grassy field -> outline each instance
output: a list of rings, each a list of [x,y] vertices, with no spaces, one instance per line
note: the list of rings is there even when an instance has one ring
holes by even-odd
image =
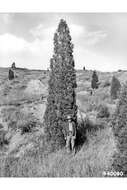
[[[119,79],[122,85],[126,80],[127,76],[127,72],[123,71],[112,73],[104,73],[98,72],[99,81],[100,83],[99,87],[91,97],[90,92],[92,71],[77,71],[77,82],[78,86],[76,90],[78,110],[78,122],[83,124],[79,125],[79,129],[83,143],[77,146],[77,150],[76,155],[66,153],[65,149],[59,151],[54,153],[49,153],[44,141],[43,117],[46,105],[46,100],[47,94],[49,73],[47,71],[20,69],[16,69],[16,78],[10,82],[8,79],[8,68],[0,68],[0,135],[0,142],[3,138],[5,142],[0,144],[0,176],[13,177],[90,177],[102,177],[104,171],[112,170],[113,155],[116,151],[116,144],[110,124],[110,119],[116,108],[117,100],[113,101],[110,97],[110,87],[112,76],[114,75]],[[98,113],[101,107],[107,108],[108,116],[104,113],[104,116],[100,117]]]

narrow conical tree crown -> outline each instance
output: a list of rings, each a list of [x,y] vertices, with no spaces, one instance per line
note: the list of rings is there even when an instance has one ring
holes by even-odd
[[[47,100],[47,106],[44,118],[45,128],[46,135],[48,140],[51,142],[53,150],[58,149],[65,145],[64,134],[66,133],[67,123],[67,117],[69,114],[76,123],[77,121],[77,110],[76,101],[75,88],[77,87],[76,82],[76,73],[74,68],[73,49],[73,43],[72,45],[69,29],[65,21],[62,19],[59,24],[56,32],[54,36],[54,53],[52,58],[50,62],[50,69],[49,90],[49,94]]]
[[[98,77],[96,71],[93,71],[91,83],[91,86],[93,89],[97,89],[98,87]]]
[[[112,77],[111,86],[111,90],[110,91],[112,100],[113,99],[117,99],[120,91],[121,85],[119,80],[114,76]]]

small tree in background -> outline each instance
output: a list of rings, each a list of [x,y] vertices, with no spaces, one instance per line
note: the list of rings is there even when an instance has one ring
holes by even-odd
[[[116,137],[117,147],[118,152],[115,156],[115,157],[114,161],[113,166],[116,172],[117,171],[122,171],[124,174],[124,176],[127,176],[127,83],[126,83],[123,88],[120,94],[119,102],[118,103],[117,108],[112,121],[112,125],[115,137]]]
[[[73,45],[71,42],[71,38],[68,26],[64,20],[61,20],[58,26],[58,28],[54,36],[54,54],[50,62],[50,77],[48,85],[49,85],[49,94],[47,100],[47,106],[44,117],[45,131],[47,139],[50,142],[52,150],[56,150],[59,149],[65,145],[65,143],[64,136],[66,132],[67,122],[67,116],[70,115],[75,122],[76,124],[77,120],[77,110],[76,101],[75,88],[77,87],[76,80],[76,73],[74,68],[73,49]]]
[[[97,89],[98,87],[98,77],[96,71],[93,71],[91,85],[92,89]]]
[[[13,62],[11,67],[12,69],[16,69],[16,67],[15,62]]]
[[[14,78],[14,71],[11,69],[9,69],[9,71],[8,76],[9,80],[13,80]]]
[[[86,70],[84,65],[83,70],[85,71]]]
[[[118,95],[120,91],[121,85],[119,80],[114,76],[112,78],[111,84],[111,88],[110,92],[112,100],[113,99],[117,99],[118,97]]]

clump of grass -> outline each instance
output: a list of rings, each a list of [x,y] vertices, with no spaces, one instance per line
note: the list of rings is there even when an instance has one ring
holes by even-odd
[[[94,121],[94,123],[90,120],[88,116],[85,117],[87,118],[78,121],[77,130],[76,145],[78,146],[82,146],[87,140],[87,134],[88,132],[92,132],[92,131],[94,132],[100,128],[102,128],[102,123],[97,123],[97,122],[95,123]]]
[[[102,86],[103,87],[109,87],[111,84],[112,83],[108,80],[104,81],[104,82]]]
[[[38,128],[42,126],[42,122],[41,124],[32,114],[33,113],[28,112],[24,112],[21,108],[14,106],[11,107],[2,109],[2,117],[5,122],[7,122],[9,130],[14,131],[20,130],[21,134],[32,132],[38,127]]]
[[[98,89],[94,92],[92,96],[88,96],[87,94],[87,96],[78,94],[77,96],[78,102],[79,100],[79,105],[80,109],[81,109],[85,112],[98,111],[98,106],[99,108],[100,104],[108,104],[106,103],[112,104],[112,101],[110,97],[109,90],[110,89],[105,88],[101,88],[99,89]]]
[[[103,104],[101,104],[98,108],[97,118],[109,118],[110,114],[107,106]]]
[[[36,122],[31,121],[27,120],[22,120],[18,121],[18,126],[17,126],[19,130],[20,128],[21,132],[22,135],[26,133],[32,132],[32,128],[36,126]]]

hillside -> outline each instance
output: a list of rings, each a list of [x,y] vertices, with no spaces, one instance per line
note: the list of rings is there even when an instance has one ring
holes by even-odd
[[[0,176],[55,176],[59,177],[70,176],[102,176],[103,171],[111,167],[112,157],[116,150],[114,136],[113,138],[112,130],[108,125],[108,119],[103,119],[97,118],[98,109],[100,105],[104,105],[108,107],[111,116],[114,112],[117,102],[110,99],[110,85],[112,76],[115,75],[120,80],[121,84],[125,83],[127,76],[127,71],[123,71],[112,73],[104,73],[98,72],[99,81],[100,83],[99,87],[94,94],[90,96],[91,81],[92,71],[77,71],[77,89],[76,91],[77,95],[78,115],[78,119],[81,123],[85,118],[88,125],[92,126],[92,128],[86,128],[86,142],[84,138],[83,146],[81,146],[75,156],[65,154],[65,149],[57,153],[49,154],[44,150],[44,144],[43,140],[44,136],[43,121],[43,117],[46,105],[46,99],[48,92],[48,84],[49,72],[45,71],[22,69],[16,69],[16,79],[9,81],[8,78],[8,68],[0,68],[0,135],[0,141],[1,145],[0,150]],[[63,155],[65,156],[63,160]]]

